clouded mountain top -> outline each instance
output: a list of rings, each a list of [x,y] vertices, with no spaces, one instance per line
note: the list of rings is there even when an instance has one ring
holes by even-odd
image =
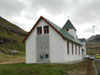
[[[20,50],[21,51],[22,50],[23,52],[24,48],[24,43],[23,45],[22,41],[24,38],[26,34],[26,32],[17,26],[11,23],[5,19],[1,17],[0,18],[0,51],[1,51],[5,53],[7,53],[11,50]]]

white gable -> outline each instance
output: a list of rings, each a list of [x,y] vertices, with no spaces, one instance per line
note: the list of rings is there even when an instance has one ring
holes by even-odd
[[[41,20],[32,32],[26,41],[26,63],[31,63],[32,62],[36,63],[36,39],[37,31],[37,27],[42,26],[46,26],[48,24],[43,20]]]

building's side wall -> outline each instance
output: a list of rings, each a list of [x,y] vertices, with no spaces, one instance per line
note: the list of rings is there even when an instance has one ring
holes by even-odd
[[[75,44],[73,42],[73,55],[72,52],[72,42],[69,42],[69,55],[67,52],[67,48],[66,50],[67,47],[63,50],[65,51],[64,54],[65,52],[64,58],[65,56],[65,61],[68,62],[80,60],[82,60],[82,51],[80,46],[80,56],[79,53],[79,47],[78,46],[80,45],[77,45],[77,55],[76,52]],[[67,45],[67,43],[65,44]]]
[[[64,40],[63,39],[54,29],[49,26],[49,31],[50,31],[49,35],[50,39],[50,62],[53,63],[64,63],[65,62],[64,57],[64,48],[66,48],[66,41]]]
[[[26,41],[26,63],[37,63],[37,56],[36,43],[37,29],[37,27],[48,25],[47,24],[45,21],[41,20],[38,24],[37,26],[32,32]],[[42,28],[42,35],[44,31],[43,32],[43,26]]]

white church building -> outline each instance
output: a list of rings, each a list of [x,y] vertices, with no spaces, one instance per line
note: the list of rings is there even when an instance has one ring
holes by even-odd
[[[73,25],[69,19],[62,28],[61,28],[55,24],[45,18],[41,16],[39,19],[28,34],[27,35],[24,40],[25,46],[26,44],[26,63],[64,63],[73,61],[82,60],[83,56],[86,54],[85,41],[86,40],[82,39],[78,40],[76,33],[77,30],[76,29]]]

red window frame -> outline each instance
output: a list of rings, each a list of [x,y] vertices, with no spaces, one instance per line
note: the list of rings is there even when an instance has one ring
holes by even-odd
[[[44,34],[49,33],[49,26],[44,26]]]
[[[73,42],[72,44],[72,56],[73,54]]]
[[[77,45],[75,45],[75,50],[76,50],[75,54],[77,55]]]
[[[37,32],[38,36],[40,34],[42,34],[42,27],[37,27]]]
[[[67,40],[67,54],[69,54],[69,42]]]

